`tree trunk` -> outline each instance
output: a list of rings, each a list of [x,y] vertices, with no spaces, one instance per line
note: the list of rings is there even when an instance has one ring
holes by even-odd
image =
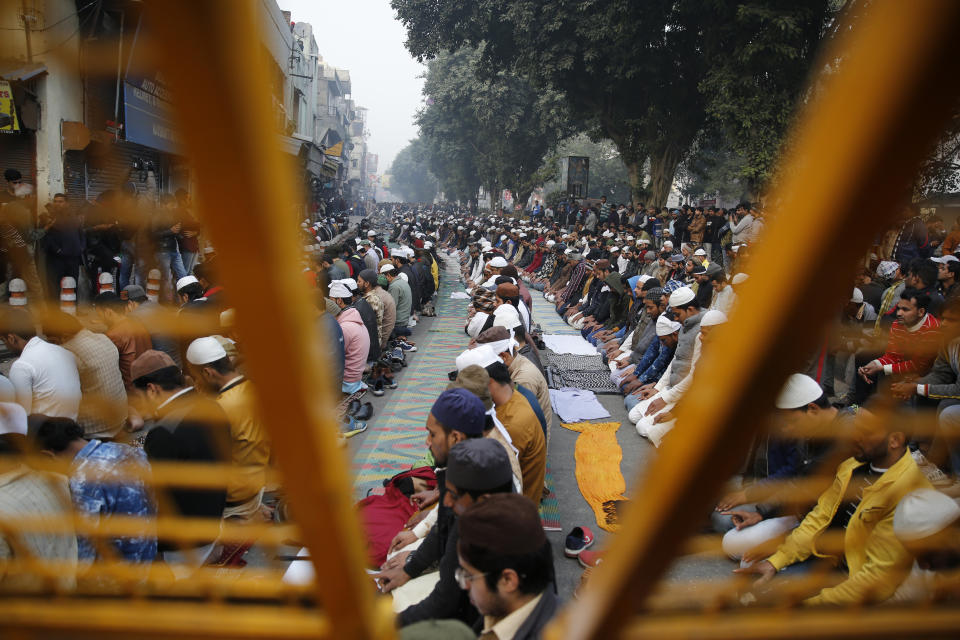
[[[669,142],[654,148],[650,156],[651,189],[649,206],[664,207],[669,196],[675,174],[683,155],[683,150],[674,144]]]
[[[623,160],[627,169],[632,203],[635,208],[639,206],[640,202],[648,197],[644,184],[644,174],[643,169],[646,160],[642,158],[629,161]]]

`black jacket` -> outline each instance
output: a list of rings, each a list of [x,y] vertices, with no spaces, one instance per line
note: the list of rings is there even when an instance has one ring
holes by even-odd
[[[418,577],[431,566],[439,565],[439,580],[430,594],[422,601],[408,607],[399,614],[400,626],[406,626],[423,620],[456,618],[469,625],[474,625],[480,615],[469,601],[468,592],[460,589],[454,575],[459,563],[457,552],[458,533],[456,516],[453,510],[444,506],[445,492],[445,469],[438,469],[436,474],[439,489],[438,512],[437,522],[424,539],[420,546],[408,557],[404,571],[413,578]]]
[[[216,402],[191,389],[158,410],[158,419],[153,429],[148,433],[144,442],[144,449],[149,461],[200,462],[227,462],[231,461],[230,448],[230,428],[227,416]],[[177,515],[187,517],[221,518],[226,501],[226,489],[176,489],[167,491],[178,513],[165,515]],[[160,500],[160,515],[164,515],[164,501]]]

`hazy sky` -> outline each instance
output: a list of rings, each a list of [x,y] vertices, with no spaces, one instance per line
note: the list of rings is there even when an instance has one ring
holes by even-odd
[[[352,0],[337,2],[330,0],[277,0],[281,9],[292,11],[292,21],[311,23],[320,53],[326,63],[351,71],[352,96],[356,103],[367,108],[367,127],[371,134],[368,143],[368,151],[379,154],[379,174],[388,169],[394,157],[417,133],[412,119],[421,102],[422,79],[417,77],[423,72],[423,66],[414,60],[404,47],[405,29],[396,21],[388,0]]]

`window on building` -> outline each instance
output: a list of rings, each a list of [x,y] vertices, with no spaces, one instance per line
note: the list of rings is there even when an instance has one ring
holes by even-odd
[[[357,159],[353,159],[352,162],[352,166],[354,169],[358,168],[358,161]]]

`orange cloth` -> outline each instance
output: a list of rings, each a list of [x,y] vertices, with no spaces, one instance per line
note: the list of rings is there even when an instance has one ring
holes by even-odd
[[[593,510],[599,527],[608,531],[617,531],[619,527],[618,510],[626,500],[625,493],[625,481],[620,469],[622,450],[616,439],[616,433],[621,423],[601,423],[581,422],[572,424],[562,423],[563,427],[581,433],[575,444],[574,456],[576,463],[575,474],[581,493]]]

